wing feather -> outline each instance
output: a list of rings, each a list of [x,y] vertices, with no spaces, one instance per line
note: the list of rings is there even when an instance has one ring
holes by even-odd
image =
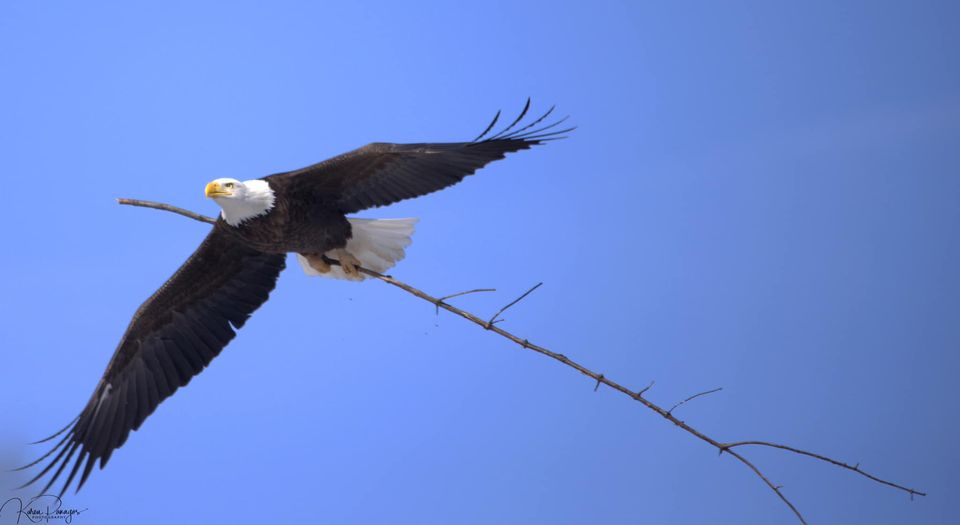
[[[504,158],[506,154],[522,150],[562,137],[574,128],[553,131],[562,120],[537,128],[553,111],[553,107],[531,123],[514,130],[527,114],[530,104],[529,99],[518,117],[502,130],[483,140],[496,123],[497,117],[474,142],[401,144],[374,143],[303,169],[272,175],[266,178],[276,185],[289,188],[291,193],[299,194],[310,193],[315,199],[333,204],[342,213],[352,213],[368,208],[388,205],[402,200],[424,195],[452,186],[491,162]]]
[[[54,455],[36,476],[21,487],[29,486],[54,471],[43,492],[51,487],[76,457],[60,493],[64,493],[80,473],[77,489],[85,483],[98,459],[101,469],[106,465],[113,452],[124,444],[132,430],[137,430],[163,401],[204,369],[236,335],[235,328],[241,327],[253,312],[267,300],[285,263],[285,255],[258,252],[236,243],[217,225],[187,262],[150,298],[139,308],[86,406],[60,441],[38,460],[22,468],[30,468]]]

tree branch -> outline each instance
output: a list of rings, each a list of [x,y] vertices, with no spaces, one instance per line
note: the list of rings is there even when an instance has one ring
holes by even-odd
[[[357,268],[360,272],[403,290],[434,305],[436,309],[444,309],[491,332],[495,333],[526,349],[539,353],[557,361],[596,381],[595,390],[602,384],[631,398],[688,433],[716,448],[720,454],[726,453],[739,461],[756,474],[783,502],[803,524],[808,524],[798,509],[784,494],[779,486],[766,477],[760,469],[733,448],[749,446],[761,446],[775,448],[820,460],[854,472],[874,481],[905,492],[912,496],[926,496],[926,493],[879,478],[860,469],[859,464],[853,465],[822,455],[785,445],[763,441],[742,441],[725,443],[714,439],[672,415],[672,411],[681,405],[698,397],[715,392],[721,389],[699,393],[686,399],[667,410],[642,396],[652,387],[653,383],[639,391],[634,391],[610,379],[604,375],[593,371],[561,354],[530,342],[496,326],[498,316],[530,294],[543,283],[538,284],[500,310],[488,321],[466,311],[445,303],[444,299],[464,294],[436,298],[420,290],[386,275],[363,268]],[[176,213],[198,221],[213,224],[216,220],[168,204],[132,199],[118,199],[119,204],[157,209]],[[339,264],[334,260],[330,259],[330,264]],[[463,293],[474,293],[483,289]]]

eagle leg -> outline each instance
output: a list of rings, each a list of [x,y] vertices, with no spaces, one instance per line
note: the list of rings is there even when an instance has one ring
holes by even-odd
[[[302,253],[301,255],[306,258],[309,264],[313,269],[322,274],[330,273],[331,267],[324,259],[324,255],[320,253]]]

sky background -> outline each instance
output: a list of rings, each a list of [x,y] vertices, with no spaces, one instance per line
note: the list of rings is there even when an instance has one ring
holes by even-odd
[[[503,326],[636,389],[656,380],[647,397],[667,407],[695,392],[723,386],[723,391],[680,407],[676,415],[719,440],[768,439],[830,455],[931,494],[918,500],[838,468],[775,451],[745,450],[813,523],[955,523],[960,464],[957,378],[960,373],[960,35],[956,2],[474,2],[470,3],[356,2],[121,2],[5,1],[0,6],[0,188],[4,257],[0,257],[1,427],[8,454],[25,461],[45,450],[21,445],[59,429],[82,409],[135,309],[192,253],[209,228],[169,213],[117,206],[117,196],[159,200],[213,215],[217,206],[203,198],[204,183],[221,176],[248,179],[304,166],[373,141],[456,141],[474,138],[499,108],[512,117],[531,95],[536,113],[554,104],[579,127],[570,139],[511,156],[448,190],[361,216],[421,218],[412,247],[393,275],[436,295],[493,286],[498,293],[457,298],[455,304],[486,317],[540,280],[546,284],[506,314]],[[512,344],[380,282],[351,283],[309,278],[290,265],[270,300],[210,367],[157,410],[67,506],[90,509],[73,524],[258,523],[796,523],[789,511],[750,471],[618,393]]]

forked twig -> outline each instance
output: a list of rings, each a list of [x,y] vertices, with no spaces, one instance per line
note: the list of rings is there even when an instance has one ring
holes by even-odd
[[[495,324],[502,321],[497,318],[505,311],[521,301],[538,288],[544,283],[540,282],[528,290],[523,294],[513,301],[503,307],[487,321],[485,327],[489,329],[491,327]]]
[[[803,524],[807,523],[798,509],[783,493],[780,486],[775,484],[757,467],[733,448],[748,446],[762,446],[775,448],[816,459],[852,471],[876,482],[904,491],[911,496],[927,496],[924,492],[881,479],[860,469],[858,465],[850,465],[823,455],[784,445],[762,441],[743,441],[726,443],[717,441],[672,415],[671,411],[690,400],[719,390],[698,393],[667,410],[642,396],[653,386],[653,382],[639,391],[634,391],[610,379],[603,374],[596,373],[561,354],[530,342],[496,326],[497,317],[539,287],[541,282],[499,311],[488,322],[466,311],[445,303],[442,298],[436,298],[420,290],[386,275],[359,267],[360,272],[403,290],[434,305],[438,309],[446,310],[505,338],[525,348],[554,359],[596,381],[596,388],[603,384],[630,397],[688,433],[716,448],[720,454],[726,453],[738,460],[755,473],[784,503]],[[132,199],[118,199],[119,204],[158,209],[176,213],[198,221],[213,224],[215,220],[184,209],[166,204]]]
[[[721,452],[729,452],[733,447],[748,446],[759,446],[775,448],[814,458],[857,473],[862,475],[878,483],[882,484],[907,492],[913,498],[914,495],[925,496],[928,494],[880,478],[876,476],[866,472],[860,468],[860,463],[853,465],[825,456],[785,445],[763,441],[742,441],[725,444]]]

